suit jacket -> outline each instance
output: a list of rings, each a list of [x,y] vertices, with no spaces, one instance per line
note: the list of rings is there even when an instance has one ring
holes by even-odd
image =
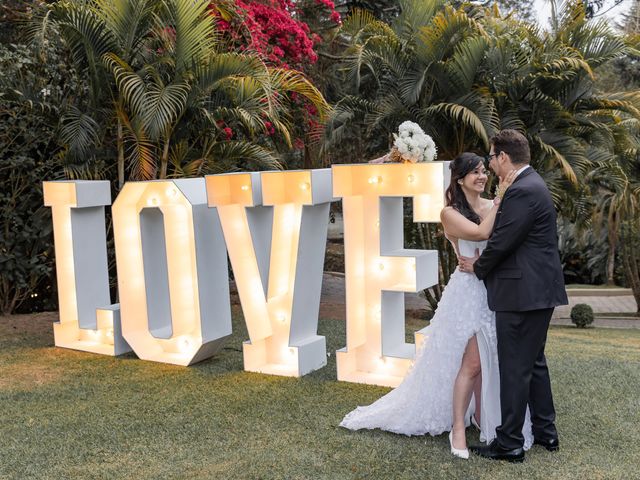
[[[530,167],[519,174],[506,192],[496,216],[493,232],[484,251],[474,266],[475,275],[486,283],[489,308],[494,311],[528,311],[549,308],[568,303],[559,255],[556,217],[556,213],[550,194],[544,181],[539,174]]]

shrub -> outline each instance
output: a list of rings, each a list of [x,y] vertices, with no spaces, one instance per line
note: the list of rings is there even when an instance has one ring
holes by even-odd
[[[591,306],[586,304],[576,304],[572,309],[570,315],[572,322],[579,328],[585,328],[589,325],[593,323],[594,319],[594,314],[593,310]]]
[[[50,175],[52,169],[45,155],[51,150],[47,140],[52,139],[52,132],[37,114],[25,107],[19,108],[14,105],[13,109],[0,107],[0,142],[4,145],[0,150],[0,184],[2,188],[0,192],[0,263],[2,270],[0,285],[0,313],[5,314],[17,311],[24,303],[30,311],[51,307],[52,293],[51,218],[49,209],[44,207],[41,187],[43,179]]]
[[[58,118],[57,102],[64,96],[65,84],[73,81],[60,58],[54,55],[39,57],[34,50],[24,45],[0,45],[0,296],[0,314],[28,312],[56,308],[55,280],[53,264],[51,211],[43,205],[42,181],[62,176],[61,168],[54,158],[59,148],[55,135]]]

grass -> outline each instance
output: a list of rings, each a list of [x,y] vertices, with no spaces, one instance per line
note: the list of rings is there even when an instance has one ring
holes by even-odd
[[[330,354],[328,367],[300,379],[278,377],[242,372],[241,343],[247,335],[239,311],[234,311],[234,336],[218,356],[188,368],[141,361],[132,356],[114,358],[52,347],[51,314],[0,318],[0,479],[70,479],[74,478],[199,479],[412,479],[621,479],[638,478],[640,431],[640,330],[576,329],[572,327],[553,327],[550,332],[548,351],[562,444],[561,451],[553,455],[536,446],[522,465],[511,465],[473,457],[468,461],[456,460],[449,454],[447,437],[403,437],[379,431],[349,432],[337,426],[343,415],[359,404],[369,404],[389,389],[336,381],[334,351],[344,345],[344,321],[324,320],[320,321],[320,333],[326,336]],[[468,430],[468,439],[475,442],[477,434]]]

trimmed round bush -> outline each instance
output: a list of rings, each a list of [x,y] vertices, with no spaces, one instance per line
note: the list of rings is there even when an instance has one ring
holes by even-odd
[[[594,319],[594,314],[593,310],[591,306],[587,304],[576,304],[572,309],[570,315],[572,322],[579,328],[585,328],[589,325],[593,323]]]

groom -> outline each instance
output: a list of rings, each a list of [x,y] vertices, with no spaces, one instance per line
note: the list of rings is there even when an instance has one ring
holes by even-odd
[[[460,270],[474,274],[486,283],[489,308],[496,312],[496,323],[500,378],[501,424],[496,430],[496,439],[487,446],[470,447],[473,452],[487,458],[519,462],[524,460],[524,438],[522,432],[527,405],[530,409],[534,442],[552,452],[559,449],[551,387],[544,351],[548,328],[555,306],[568,304],[557,244],[556,214],[550,194],[542,178],[529,166],[530,158],[529,144],[525,136],[514,130],[503,130],[491,139],[489,157],[491,169],[501,178],[514,169],[518,174],[502,200],[496,218],[493,232],[481,257],[459,257]]]

